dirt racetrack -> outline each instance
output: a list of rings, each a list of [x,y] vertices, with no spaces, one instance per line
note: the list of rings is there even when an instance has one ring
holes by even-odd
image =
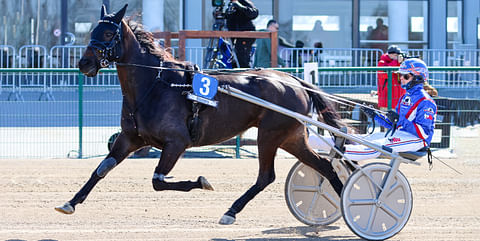
[[[98,184],[84,203],[78,206],[74,215],[65,215],[54,211],[54,207],[70,199],[86,181],[102,158],[87,159],[0,160],[0,240],[7,240],[360,240],[357,236],[349,230],[342,219],[327,227],[308,227],[297,221],[287,208],[284,196],[284,182],[290,168],[296,160],[292,158],[277,158],[276,165],[277,180],[260,194],[238,215],[235,224],[228,226],[217,225],[219,219],[235,200],[253,184],[256,178],[258,163],[256,159],[205,159],[185,158],[180,160],[171,174],[177,180],[195,180],[199,174],[205,176],[214,187],[215,191],[194,190],[188,193],[171,191],[155,192],[150,184],[153,170],[157,163],[157,159],[127,159]],[[402,165],[401,169],[408,179],[413,189],[414,205],[411,217],[404,229],[390,240],[480,240],[480,162],[476,157],[444,160],[464,173],[460,176],[438,162],[430,172],[424,158],[422,166]]]

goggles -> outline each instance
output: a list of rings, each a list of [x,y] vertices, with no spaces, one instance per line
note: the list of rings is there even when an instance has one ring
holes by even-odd
[[[404,77],[402,78],[407,80],[412,76],[409,72],[408,74],[401,74],[401,77]]]

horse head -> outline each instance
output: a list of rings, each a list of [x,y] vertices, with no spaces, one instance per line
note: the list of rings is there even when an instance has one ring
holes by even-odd
[[[102,68],[108,67],[110,62],[116,62],[122,58],[123,51],[122,50],[122,37],[123,33],[122,28],[123,23],[122,20],[125,14],[128,4],[127,4],[116,13],[107,14],[105,5],[102,5],[100,19],[97,26],[93,30],[91,34],[91,39],[88,46],[79,62],[79,68],[81,72],[90,77],[96,76],[99,70]]]

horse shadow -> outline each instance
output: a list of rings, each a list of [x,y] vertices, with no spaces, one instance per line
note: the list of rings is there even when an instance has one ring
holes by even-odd
[[[4,241],[26,241],[28,240],[20,239],[8,239],[6,240]],[[59,241],[56,239],[40,239],[42,240],[37,240],[40,241]]]
[[[188,149],[183,153],[182,158],[217,158],[215,159],[224,158],[231,158],[235,157],[236,153],[235,152],[235,148],[227,147],[219,147],[212,150],[208,150],[208,148],[194,150]],[[162,150],[155,148],[149,148],[143,152],[136,152],[129,157],[134,159],[143,158],[161,158]],[[241,157],[244,158],[258,158],[258,154],[252,151],[240,147]]]
[[[262,234],[298,234],[304,236],[304,238],[278,237],[280,238],[254,238],[246,239],[240,238],[241,240],[254,241],[285,241],[298,240],[307,241],[311,240],[330,241],[335,241],[339,240],[346,241],[354,241],[363,240],[353,235],[349,236],[320,236],[321,232],[334,230],[338,230],[340,228],[337,226],[299,226],[295,227],[287,227],[283,228],[273,229],[262,231]],[[232,241],[237,239],[228,239],[214,238],[213,241]]]

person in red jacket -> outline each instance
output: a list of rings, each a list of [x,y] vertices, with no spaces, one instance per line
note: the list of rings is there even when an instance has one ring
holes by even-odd
[[[387,53],[382,55],[378,64],[378,66],[400,66],[403,60],[403,57],[401,53],[401,49],[396,45],[392,45],[387,48]],[[388,108],[388,76],[386,72],[380,71],[378,73],[378,83],[377,87],[378,99],[378,106],[380,109],[384,109]],[[403,89],[401,87],[398,80],[398,74],[392,72],[392,94],[391,107],[394,108],[398,102],[399,99],[407,92]]]

